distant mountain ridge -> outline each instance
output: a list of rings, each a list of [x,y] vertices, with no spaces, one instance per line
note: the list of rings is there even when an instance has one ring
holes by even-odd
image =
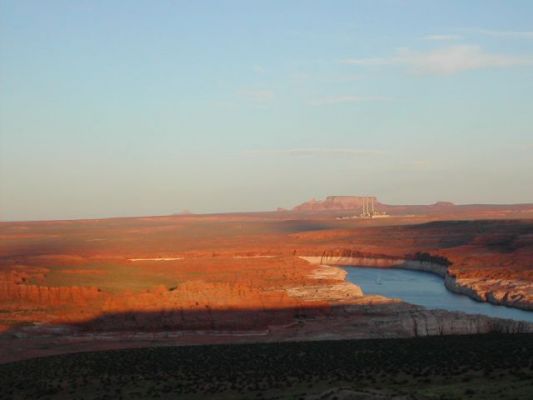
[[[423,205],[393,205],[381,203],[376,196],[329,196],[322,200],[312,199],[296,206],[291,210],[296,212],[329,211],[352,211],[359,212],[363,209],[365,202],[372,205],[377,212],[384,212],[392,215],[405,214],[436,214],[469,211],[499,212],[507,210],[515,210],[533,211],[533,204],[514,204],[510,205],[500,204],[479,204],[457,205],[451,202],[443,201],[439,201],[433,204]]]

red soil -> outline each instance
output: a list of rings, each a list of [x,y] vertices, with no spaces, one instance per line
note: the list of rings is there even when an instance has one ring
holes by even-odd
[[[88,323],[84,327],[96,330],[176,328],[183,329],[257,329],[274,324],[294,322],[300,310],[312,308],[326,313],[332,304],[289,297],[285,288],[317,285],[310,275],[314,267],[296,256],[301,255],[320,255],[325,250],[350,249],[366,254],[399,257],[419,251],[445,256],[453,262],[452,271],[461,277],[485,277],[533,281],[533,220],[505,220],[449,222],[425,222],[445,217],[390,218],[377,220],[336,220],[333,214],[277,213],[162,217],[67,221],[0,223],[0,264],[0,327],[9,330],[23,323]],[[130,262],[131,258],[166,258],[182,258],[183,260]],[[269,314],[268,310],[290,310],[285,313]],[[247,318],[242,317],[242,310],[251,310]],[[240,311],[232,317],[231,310]]]

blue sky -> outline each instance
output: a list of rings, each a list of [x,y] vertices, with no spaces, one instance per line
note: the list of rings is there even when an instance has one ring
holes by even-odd
[[[291,206],[312,197],[341,194],[374,194],[386,203],[428,203],[443,199],[460,203],[510,203],[533,202],[533,1],[208,1],[0,1],[0,220],[49,219],[177,213],[183,209],[201,212],[264,210]]]

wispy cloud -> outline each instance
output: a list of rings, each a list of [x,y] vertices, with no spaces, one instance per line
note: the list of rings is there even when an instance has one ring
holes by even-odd
[[[483,35],[500,38],[506,38],[527,39],[533,39],[533,31],[502,31],[498,30],[480,29],[468,29],[466,31]]]
[[[326,105],[330,105],[344,103],[358,103],[367,102],[386,101],[393,100],[389,97],[381,96],[366,96],[344,95],[339,95],[337,96],[326,96],[316,99],[310,101],[310,104],[315,106]]]
[[[397,62],[407,65],[414,71],[418,73],[447,75],[463,71],[488,68],[498,68],[525,65],[533,65],[533,57],[528,57],[489,53],[477,46],[465,45],[460,45],[424,52],[420,52],[412,51],[407,49],[399,51],[396,57]]]
[[[452,34],[435,34],[431,35],[428,35],[423,37],[424,40],[437,41],[447,41],[460,40],[462,37],[460,35]]]
[[[332,83],[336,84],[341,83],[346,83],[358,81],[364,79],[364,76],[360,74],[348,74],[340,75],[318,76],[313,76],[307,73],[297,73],[291,75],[290,78],[294,81],[299,82],[308,81],[312,79],[314,82],[327,83]]]
[[[295,148],[293,149],[284,149],[262,150],[257,150],[247,151],[246,153],[255,155],[259,154],[282,155],[292,156],[311,157],[346,158],[354,158],[380,156],[387,153],[381,150],[367,149],[341,148]]]
[[[258,89],[249,88],[245,89],[241,89],[238,93],[240,96],[257,102],[264,102],[271,101],[274,97],[274,93],[272,90],[264,89]]]
[[[337,83],[344,83],[358,81],[364,78],[363,77],[362,75],[350,74],[352,75],[342,75],[328,79],[327,80],[328,82]]]
[[[369,66],[376,66],[392,64],[393,60],[392,59],[382,58],[349,58],[351,59],[346,59],[341,61],[341,63],[350,65]]]
[[[413,72],[423,74],[449,75],[455,73],[470,70],[489,68],[499,68],[516,66],[533,65],[533,56],[519,56],[486,52],[481,47],[472,45],[457,45],[426,51],[415,51],[408,49],[399,49],[394,56],[387,58],[370,58],[366,64],[364,59],[352,59],[344,60],[344,63],[355,65],[394,65],[405,66]]]

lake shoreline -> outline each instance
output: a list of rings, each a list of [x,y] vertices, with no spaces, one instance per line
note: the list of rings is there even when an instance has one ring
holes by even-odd
[[[466,296],[480,303],[488,303],[497,306],[503,306],[524,311],[533,311],[533,303],[529,298],[528,293],[533,289],[533,285],[527,282],[518,284],[514,281],[493,281],[486,279],[461,279],[451,274],[446,266],[429,262],[396,258],[373,257],[333,256],[301,256],[301,258],[313,264],[352,267],[358,267],[378,269],[398,269],[430,273],[438,276],[443,279],[444,287],[452,293]]]

